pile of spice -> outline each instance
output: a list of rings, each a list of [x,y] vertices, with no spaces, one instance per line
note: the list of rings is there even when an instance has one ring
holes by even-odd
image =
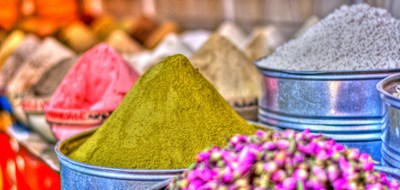
[[[195,155],[206,148],[214,146],[223,146],[227,143],[226,139],[238,134],[255,134],[255,128],[238,116],[215,89],[191,64],[187,58],[181,55],[175,55],[170,57],[153,67],[142,76],[126,96],[120,105],[96,132],[68,156],[74,160],[90,164],[115,168],[144,169],[178,169],[187,168],[195,159]]]
[[[63,28],[62,29],[60,33],[60,39],[61,39],[70,47],[77,52],[83,52],[87,50],[93,46],[97,43],[97,38],[90,28],[83,23],[79,21],[78,21],[70,23]]]
[[[8,84],[11,79],[22,65],[26,63],[26,59],[30,57],[37,50],[41,43],[40,39],[37,37],[33,35],[27,35],[27,36],[24,40],[16,49],[14,53],[5,61],[5,65],[3,67],[0,72],[0,87],[5,88]]]
[[[143,49],[140,44],[133,39],[126,33],[122,30],[118,29],[116,29],[110,34],[106,40],[106,44],[107,43],[112,47],[122,54],[131,54],[140,52]]]
[[[342,144],[337,144],[334,140],[317,135],[310,134],[308,130],[299,133],[289,130],[282,132],[268,132],[258,131],[256,135],[248,136],[236,136],[231,139],[227,147],[214,147],[197,155],[196,162],[183,175],[176,178],[169,184],[168,189],[283,189],[288,190],[305,189],[400,189],[400,184],[395,181],[389,181],[384,174],[374,170],[372,158],[367,153],[361,153],[356,149],[346,149]]]
[[[177,35],[173,33],[166,35],[166,37],[157,46],[152,53],[150,57],[141,57],[141,61],[140,59],[134,66],[141,74],[148,70],[150,68],[164,59],[169,56],[171,56],[175,54],[182,54],[189,57],[193,53],[188,49],[190,48],[186,47]]]
[[[222,23],[221,23],[217,30],[216,30],[219,35],[223,36],[234,44],[236,47],[241,48],[242,48],[246,40],[246,35],[245,33],[238,25],[231,21],[226,21]]]
[[[179,27],[176,24],[176,23],[169,21],[167,21],[163,23],[152,32],[146,40],[144,44],[145,44],[146,47],[151,49],[157,46],[168,34],[172,33],[176,33],[179,31]]]
[[[137,80],[138,76],[135,71],[131,69],[121,56],[111,47],[105,43],[101,43],[86,52],[79,58],[77,62],[67,74],[64,78],[52,97],[46,110],[46,117],[53,114],[74,111],[98,111],[111,112],[116,108],[125,95],[135,82]]]
[[[258,105],[257,100],[261,92],[261,76],[256,68],[246,56],[245,54],[229,41],[223,37],[217,34],[213,34],[203,46],[198,51],[194,53],[191,59],[193,64],[216,88],[230,105],[241,108],[241,107],[256,106]]]
[[[192,30],[186,31],[181,34],[180,35],[180,39],[186,46],[190,48],[191,51],[197,51],[208,39],[211,34],[211,32],[207,30],[203,30],[199,29],[197,30]]]
[[[91,28],[95,35],[101,40],[105,40],[112,32],[118,28],[118,23],[116,22],[112,16],[108,15],[105,14],[95,19],[95,20],[92,24]]]
[[[268,55],[272,53],[277,47],[281,45],[285,42],[285,38],[277,28],[273,26],[266,26],[268,27],[264,27],[256,28],[254,29],[245,45],[245,52],[248,57],[253,61]]]
[[[318,23],[314,25],[301,36],[289,42],[276,50],[274,54],[258,62],[258,66],[276,69],[289,70],[358,70],[391,69],[400,68],[400,22],[394,18],[385,9],[371,7],[366,4],[358,4],[350,7],[344,6],[336,10]]]

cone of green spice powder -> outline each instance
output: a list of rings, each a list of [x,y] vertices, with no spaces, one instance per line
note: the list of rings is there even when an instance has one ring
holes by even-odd
[[[177,169],[186,168],[194,161],[197,153],[212,146],[223,146],[227,144],[227,139],[237,134],[255,134],[255,129],[237,114],[226,102],[216,90],[191,64],[187,58],[182,55],[175,55],[170,57],[153,67],[142,76],[126,96],[119,106],[99,129],[79,147],[67,156],[77,161],[95,165],[116,168],[139,169]]]

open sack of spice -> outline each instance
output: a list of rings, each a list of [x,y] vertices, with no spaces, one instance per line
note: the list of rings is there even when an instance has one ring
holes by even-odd
[[[213,147],[198,154],[194,163],[180,176],[173,179],[166,189],[181,189],[185,190],[194,189],[254,189],[258,190],[265,189],[300,190],[313,189],[317,190],[328,189],[352,189],[356,190],[367,189],[400,189],[400,183],[388,180],[386,175],[375,170],[372,159],[367,153],[361,153],[356,149],[349,149],[331,139],[320,135],[310,134],[309,129],[302,132],[295,132],[291,130],[280,132],[270,132],[258,131],[255,135],[247,136],[234,136],[226,147]]]
[[[78,59],[76,63],[66,75],[59,86],[58,86],[45,111],[47,121],[51,124],[53,131],[58,139],[63,139],[67,137],[80,132],[83,130],[99,126],[119,104],[125,95],[138,78],[138,74],[127,64],[119,53],[107,44],[102,43],[87,51]]]
[[[47,73],[54,69],[55,67],[62,66],[75,57],[75,53],[63,45],[55,39],[50,37],[44,39],[41,43],[32,47],[37,47],[32,54],[25,58],[23,63],[21,65],[17,65],[17,70],[10,80],[7,87],[7,95],[13,107],[14,114],[17,118],[17,119],[26,124],[29,122],[22,107],[21,101],[27,98],[32,99],[36,98],[45,101],[50,98],[55,89],[61,79],[56,79],[48,81],[48,83],[41,83],[45,81],[42,77],[46,77]],[[46,93],[40,90],[38,92],[37,88],[45,89]],[[65,71],[61,70],[61,72],[56,76],[60,78],[61,73]]]

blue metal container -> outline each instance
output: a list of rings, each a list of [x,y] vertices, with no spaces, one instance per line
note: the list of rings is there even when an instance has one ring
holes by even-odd
[[[400,70],[378,71],[359,71],[355,72],[343,71],[316,72],[308,71],[289,71],[269,69],[259,65],[256,64],[263,75],[264,88],[260,103],[259,117],[260,121],[268,125],[272,125],[285,129],[303,130],[308,128],[315,133],[321,133],[326,136],[334,138],[337,141],[350,147],[360,149],[360,151],[369,153],[376,160],[380,160],[380,155],[381,140],[380,138],[383,121],[383,110],[379,94],[376,90],[376,85],[379,81],[393,73],[400,72]]]
[[[81,189],[106,189],[113,190],[122,189],[126,190],[133,189],[147,189],[162,181],[164,181],[182,173],[184,170],[138,170],[126,169],[112,168],[96,166],[75,161],[66,156],[74,147],[78,146],[86,140],[95,130],[91,130],[57,143],[55,150],[59,160],[60,160],[60,167],[61,187],[66,190]]]
[[[382,164],[392,167],[400,168],[400,98],[396,97],[391,94],[395,92],[394,87],[400,83],[400,74],[396,74],[386,78],[377,84],[377,88],[380,93],[384,106],[385,122],[383,126],[382,139],[382,151],[381,149],[382,157]]]

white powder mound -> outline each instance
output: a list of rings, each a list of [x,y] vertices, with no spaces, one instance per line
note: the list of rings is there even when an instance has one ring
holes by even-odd
[[[393,18],[386,10],[378,8],[374,8],[364,4],[350,6],[343,6],[312,27],[301,36],[287,43],[278,49],[270,56],[265,58],[257,63],[258,66],[276,69],[289,70],[314,71],[335,71],[370,70],[391,69],[400,68],[400,26],[399,21]]]

